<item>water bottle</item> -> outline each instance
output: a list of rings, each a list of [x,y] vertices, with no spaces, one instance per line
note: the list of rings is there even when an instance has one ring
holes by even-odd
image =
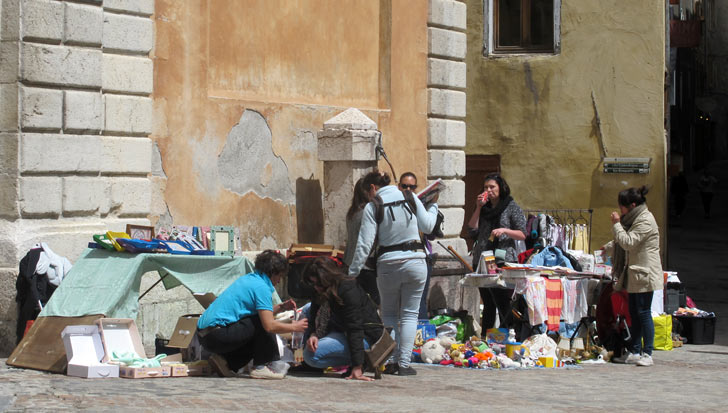
[[[292,334],[291,347],[293,350],[298,349],[303,347],[303,343],[304,333],[302,332],[293,332]],[[302,317],[302,313],[301,309],[297,309],[295,313],[294,321],[299,321]]]

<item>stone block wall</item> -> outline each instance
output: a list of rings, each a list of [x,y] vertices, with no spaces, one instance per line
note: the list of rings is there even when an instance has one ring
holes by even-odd
[[[466,3],[455,0],[429,0],[428,29],[428,181],[442,179],[446,185],[446,190],[440,195],[439,206],[445,217],[444,232],[446,238],[440,241],[443,245],[452,246],[463,257],[467,252],[466,242],[459,237],[464,218],[465,185],[461,178],[465,175],[465,159],[466,129],[465,125],[466,107]],[[447,253],[435,243],[435,251],[443,254]]]
[[[0,291],[12,292],[0,296],[0,357],[6,356],[14,346],[15,307],[14,296],[18,262],[34,243],[44,241],[57,253],[75,261],[94,233],[124,229],[127,223],[147,224],[152,192],[149,176],[152,165],[152,145],[149,136],[152,124],[153,63],[149,56],[154,43],[154,0],[96,0],[74,1],[44,0],[3,0],[0,6],[0,252]]]

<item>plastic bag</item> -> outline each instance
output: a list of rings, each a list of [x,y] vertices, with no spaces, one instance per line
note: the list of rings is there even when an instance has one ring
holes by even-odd
[[[537,357],[550,357],[557,358],[556,352],[557,348],[556,342],[545,334],[536,334],[523,341],[522,345],[528,348],[532,356]]]
[[[672,316],[668,314],[665,314],[653,317],[654,329],[655,333],[654,340],[654,349],[657,350],[669,351],[673,349],[672,332]]]

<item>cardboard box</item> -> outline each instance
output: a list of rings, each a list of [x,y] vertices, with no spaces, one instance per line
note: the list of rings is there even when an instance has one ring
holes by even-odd
[[[94,325],[78,325],[65,327],[61,334],[68,360],[67,375],[86,378],[98,378],[119,377],[119,366],[100,362],[105,355],[98,328]]]
[[[207,360],[199,360],[192,362],[185,362],[187,369],[187,376],[208,376],[212,375],[212,368]]]
[[[134,320],[130,319],[122,319],[102,318],[95,321],[100,333],[105,353],[103,361],[108,362],[114,354],[134,353],[140,357],[147,358],[139,333]],[[171,370],[169,366],[155,367],[139,367],[119,366],[119,377],[130,378],[146,378],[171,377]]]
[[[124,319],[102,318],[95,321],[100,333],[105,353],[103,361],[109,362],[114,352],[118,354],[129,353],[134,353],[139,356],[145,358],[147,357],[136,325],[134,319]]]
[[[196,335],[197,327],[197,323],[200,317],[199,313],[184,315],[179,318],[168,343],[167,347],[180,349],[183,357],[183,361],[189,361],[200,360],[202,357],[202,348]]]
[[[119,376],[125,378],[137,379],[148,378],[154,378],[171,377],[171,369],[169,366],[153,367],[139,367],[119,366]]]

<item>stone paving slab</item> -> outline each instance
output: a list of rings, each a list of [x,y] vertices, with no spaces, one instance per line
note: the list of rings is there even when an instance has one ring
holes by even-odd
[[[431,411],[441,412],[471,410],[510,411],[549,411],[561,412],[581,410],[600,411],[726,411],[726,395],[728,388],[728,347],[688,345],[670,352],[654,352],[655,366],[650,368],[612,364],[584,366],[578,369],[478,370],[416,365],[419,375],[412,377],[386,376],[376,383],[354,382],[332,377],[290,376],[280,381],[255,380],[246,378],[174,378],[135,380],[125,379],[83,379],[29,370],[6,367],[5,360],[0,360],[0,410],[9,412],[63,410],[98,411],[199,411],[204,409],[212,411],[390,411],[394,412]]]

